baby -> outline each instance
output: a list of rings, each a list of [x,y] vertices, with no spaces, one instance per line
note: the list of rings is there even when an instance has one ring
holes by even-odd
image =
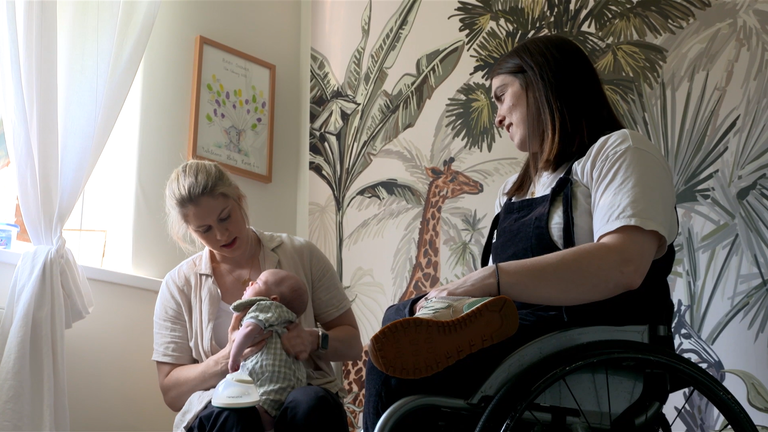
[[[230,373],[237,371],[241,367],[252,379],[259,395],[259,403],[257,406],[266,432],[274,429],[274,418],[282,406],[289,393],[295,388],[306,385],[306,372],[302,363],[285,352],[282,346],[280,336],[285,333],[287,325],[293,322],[306,310],[308,299],[307,289],[302,281],[296,276],[284,270],[271,269],[262,272],[258,279],[248,285],[242,299],[232,304],[231,309],[236,313],[247,311],[242,320],[240,329],[236,333],[230,355],[229,366]],[[257,353],[241,363],[241,358],[245,349],[251,345],[255,337],[263,332],[272,331],[274,336],[268,338],[265,346]]]

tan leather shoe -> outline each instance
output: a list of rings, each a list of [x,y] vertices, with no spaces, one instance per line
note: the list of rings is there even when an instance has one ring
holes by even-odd
[[[480,298],[462,297],[437,297],[428,301],[414,317],[401,319],[385,326],[372,336],[369,346],[370,360],[381,370],[391,376],[414,379],[432,375],[471,353],[506,339],[515,333],[518,327],[518,315],[514,302],[506,296]]]

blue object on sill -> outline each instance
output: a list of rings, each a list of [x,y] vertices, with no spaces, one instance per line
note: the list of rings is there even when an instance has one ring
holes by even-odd
[[[19,226],[15,224],[5,223],[0,223],[0,249],[11,249],[12,245],[16,238],[17,234],[19,230]]]

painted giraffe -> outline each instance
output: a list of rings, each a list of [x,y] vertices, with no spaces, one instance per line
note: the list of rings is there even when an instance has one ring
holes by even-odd
[[[426,292],[439,284],[440,268],[441,212],[446,200],[466,194],[474,195],[483,192],[483,185],[465,174],[452,168],[454,158],[443,161],[443,169],[436,167],[427,167],[426,172],[431,179],[422,213],[417,246],[417,254],[408,285],[399,301],[403,301]],[[364,398],[365,370],[369,357],[367,348],[365,348],[360,359],[344,363],[343,370],[344,385],[348,395],[344,402],[347,413],[349,430],[353,432],[361,428],[360,419]]]
[[[441,214],[445,201],[466,194],[475,195],[483,192],[483,185],[462,172],[451,168],[455,158],[451,157],[443,162],[443,170],[436,167],[429,167],[425,170],[431,179],[428,189],[421,220],[417,246],[417,254],[408,285],[399,300],[403,301],[424,293],[439,285],[440,280]]]
[[[344,362],[343,367],[343,380],[347,395],[344,400],[344,406],[347,413],[347,417],[348,431],[353,432],[358,431],[362,429],[361,418],[365,392],[365,372],[369,358],[369,353],[366,345],[362,353],[361,358],[350,362]]]

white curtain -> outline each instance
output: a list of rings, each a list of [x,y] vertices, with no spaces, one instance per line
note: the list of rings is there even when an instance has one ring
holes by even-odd
[[[0,90],[6,137],[12,163],[16,164],[20,205],[34,249],[24,254],[16,267],[0,331],[0,431],[67,431],[69,426],[64,356],[64,330],[86,317],[93,307],[91,291],[83,272],[65,245],[62,230],[100,155],[124,102],[145,50],[159,7],[158,1],[22,1],[0,0]]]

